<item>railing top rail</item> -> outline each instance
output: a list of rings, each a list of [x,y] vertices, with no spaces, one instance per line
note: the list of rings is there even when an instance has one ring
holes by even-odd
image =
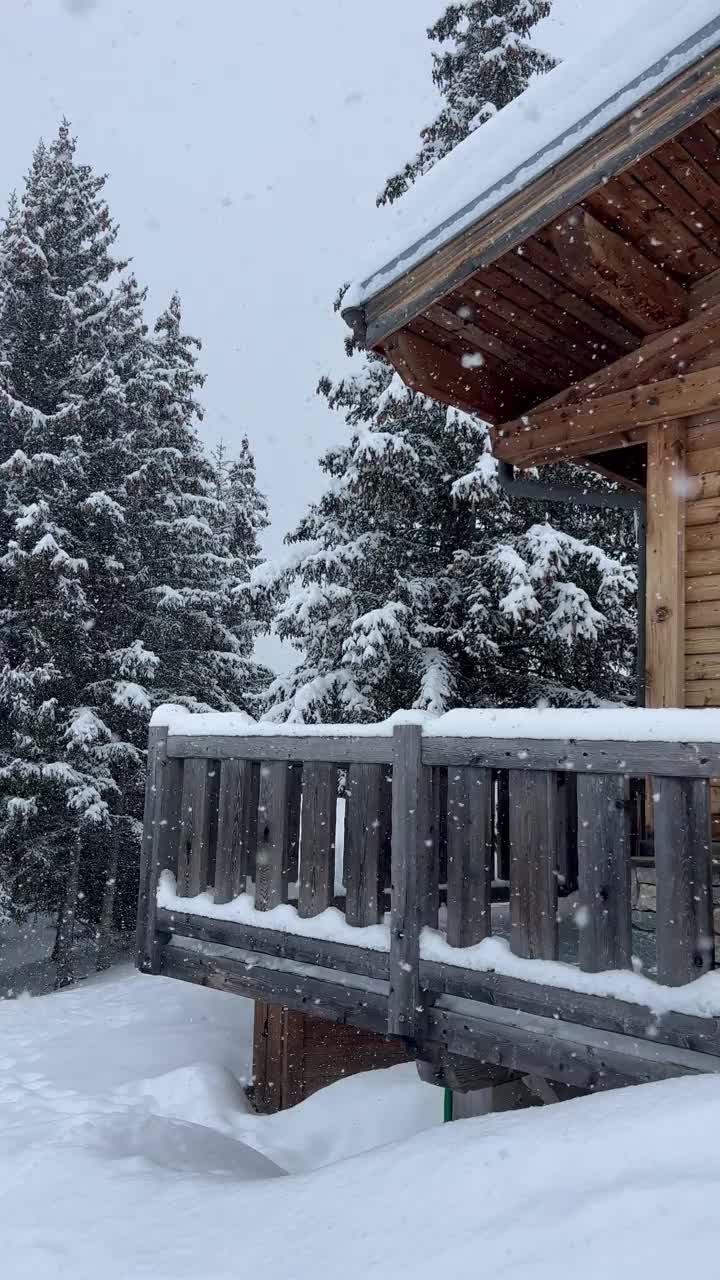
[[[168,756],[268,760],[391,763],[394,755],[394,736],[401,725],[416,723],[422,735],[422,756],[425,764],[513,769],[537,769],[702,777],[720,777],[720,711],[679,709],[485,710],[456,711],[437,718],[409,711],[377,724],[303,725],[256,722],[241,714],[193,714],[177,707],[162,707],[153,718],[153,726],[168,730]]]

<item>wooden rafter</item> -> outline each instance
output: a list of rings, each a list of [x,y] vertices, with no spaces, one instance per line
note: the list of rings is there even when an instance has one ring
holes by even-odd
[[[720,119],[707,112],[718,101],[717,79],[720,68],[720,51],[714,50],[654,92],[641,106],[637,106],[507,199],[414,266],[411,271],[371,297],[364,307],[368,346],[376,347],[420,312],[506,252],[524,243],[555,216],[559,207],[572,207],[600,188],[608,178],[625,172],[643,156],[647,155],[694,123],[702,119],[715,138],[720,134]]]
[[[461,357],[452,352],[436,346],[422,336],[403,330],[385,343],[384,353],[408,387],[441,402],[468,412],[481,414],[491,421],[503,404],[518,403],[511,386],[486,367],[475,368],[463,366]]]
[[[560,386],[564,385],[563,379],[556,375],[539,360],[525,353],[518,347],[510,344],[494,334],[487,332],[464,313],[462,316],[448,306],[434,303],[424,314],[426,318],[455,336],[463,340],[482,353],[495,358],[508,366],[511,373],[518,371],[523,375],[542,384]]]
[[[552,242],[569,276],[584,290],[601,298],[619,314],[648,334],[655,333],[682,322],[688,316],[689,302],[687,291],[664,271],[641,254],[639,250],[600,222],[586,210],[576,207],[557,221],[551,231]]]
[[[720,408],[720,366],[694,373],[676,376],[657,382],[628,388],[577,403],[533,412],[522,419],[519,432],[515,423],[513,434],[507,434],[502,426],[495,431],[495,452],[498,457],[525,463],[551,456],[559,451],[565,456],[580,456],[597,450],[599,439],[604,443],[615,436],[622,437],[633,430],[670,419],[682,418]]]

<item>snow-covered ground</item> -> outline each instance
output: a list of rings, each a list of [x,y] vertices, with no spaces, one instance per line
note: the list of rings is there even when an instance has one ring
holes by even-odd
[[[720,1079],[708,1077],[647,1086],[552,1107],[441,1125],[442,1093],[419,1082],[412,1064],[343,1081],[286,1114],[264,1118],[249,1114],[240,1085],[249,1067],[251,1005],[235,997],[119,970],[59,995],[0,1003],[0,1236],[4,1274],[12,1280],[243,1280],[318,1280],[319,1276],[355,1280],[490,1276],[513,1280],[674,1277],[714,1265],[720,1243],[717,1203],[720,1190]]]

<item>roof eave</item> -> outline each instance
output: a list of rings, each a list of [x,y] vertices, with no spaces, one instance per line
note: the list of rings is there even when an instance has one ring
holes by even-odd
[[[598,133],[587,139],[556,163],[551,162],[529,182],[418,262],[359,306],[343,310],[343,317],[363,347],[374,348],[484,266],[490,265],[603,184],[720,105],[720,48],[716,47],[628,109]]]

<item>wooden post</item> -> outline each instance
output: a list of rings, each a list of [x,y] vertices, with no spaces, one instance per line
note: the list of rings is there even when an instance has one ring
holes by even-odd
[[[431,792],[429,771],[421,761],[422,729],[418,724],[401,724],[394,727],[393,741],[394,751],[392,787],[392,859],[390,977],[388,1012],[388,1032],[411,1039],[415,1033],[422,1007],[419,973],[419,947],[426,876],[425,868],[427,835],[429,824],[428,805]]]
[[[681,421],[672,421],[647,428],[647,590],[646,623],[646,704],[652,708],[685,706],[685,658],[684,651],[685,589],[686,427]]]
[[[313,917],[331,906],[334,900],[335,838],[338,773],[336,765],[325,763],[307,763],[302,768],[302,810],[298,910],[300,917]]]
[[[254,860],[257,835],[260,766],[258,762],[236,759],[226,759],[221,762],[218,810],[218,823],[215,878],[215,903],[224,904],[245,891],[251,858]]]
[[[161,871],[176,868],[182,781],[182,761],[167,759],[167,727],[151,726],[149,738],[137,922],[136,949],[136,964],[143,972],[159,972],[159,950],[156,930],[157,890]]]
[[[622,775],[602,775],[582,774],[577,777],[579,893],[581,907],[587,914],[587,919],[580,922],[579,954],[581,969],[590,972],[629,967],[631,960],[630,816],[626,798],[626,783]]]
[[[264,763],[261,769],[259,821],[255,875],[255,905],[258,910],[267,911],[287,901],[288,882],[292,870],[297,862],[302,765],[283,762]]]
[[[180,846],[178,860],[178,894],[192,897],[204,892],[212,880],[212,822],[213,799],[217,793],[212,781],[217,779],[218,764],[213,760],[194,758],[185,760],[183,771]]]
[[[348,794],[345,813],[344,867],[346,894],[346,918],[349,924],[359,926],[377,923],[382,917],[384,908],[382,854],[390,823],[391,796],[386,765],[350,764],[348,771]]]
[[[493,783],[491,771],[487,769],[459,768],[448,769],[448,871],[447,894],[447,941],[452,947],[473,946],[491,933],[491,893],[493,850]]]
[[[511,946],[516,955],[528,958],[556,959],[558,951],[557,817],[557,788],[554,774],[549,771],[509,770],[510,803],[509,822],[511,864],[510,868]]]
[[[657,777],[653,780],[654,792],[655,852],[657,887],[656,940],[658,981],[670,985],[683,985],[714,966],[714,950],[711,867],[710,791],[707,779]]]

